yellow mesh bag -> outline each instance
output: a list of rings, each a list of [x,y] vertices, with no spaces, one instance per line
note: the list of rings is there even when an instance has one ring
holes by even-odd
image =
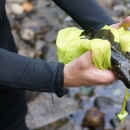
[[[75,27],[72,27],[64,29],[60,31],[59,31],[56,42],[57,48],[57,54],[59,61],[64,63],[66,64],[75,59],[81,55],[89,50],[93,51],[92,52],[92,56],[94,64],[97,68],[102,69],[107,69],[111,68],[111,61],[110,63],[111,55],[111,46],[109,42],[109,41],[101,39],[96,38],[91,40],[86,39],[82,39],[84,38],[80,36],[81,34],[84,30],[81,30]],[[130,52],[130,32],[126,30],[122,27],[120,29],[116,29],[109,26],[105,26],[101,29],[109,29],[114,35],[114,41],[119,43],[121,47],[121,49],[125,52]]]
[[[74,27],[70,27],[72,28],[67,28],[60,31],[59,31],[56,43],[58,50],[57,49],[57,54],[59,61],[65,63],[65,64],[75,59],[81,55],[89,50],[93,51],[92,52],[92,58],[95,66],[100,69],[107,69],[112,67],[111,64],[111,46],[109,42],[109,41],[101,39],[96,38],[92,40],[82,39],[82,37],[80,36],[83,31],[84,30],[80,30]],[[114,37],[114,41],[120,44],[121,49],[125,52],[130,52],[130,33],[128,30],[124,30],[124,29],[122,26],[120,29],[116,29],[108,26],[105,26],[101,29],[108,29],[113,33]],[[124,118],[129,114],[125,110],[126,101],[127,101],[130,95],[128,92],[128,88],[126,88],[126,94],[124,98],[124,103],[123,103],[121,112],[117,115],[118,119],[122,122],[126,119]]]

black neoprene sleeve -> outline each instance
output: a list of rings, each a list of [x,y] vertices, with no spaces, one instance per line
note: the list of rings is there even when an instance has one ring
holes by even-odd
[[[104,10],[98,3],[96,0],[52,0],[61,8],[69,15],[84,29],[99,29],[105,25],[105,24],[108,25],[113,24],[114,22],[108,15]]]

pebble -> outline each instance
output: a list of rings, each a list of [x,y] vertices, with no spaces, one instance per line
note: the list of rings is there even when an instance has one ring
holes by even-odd
[[[94,102],[95,105],[98,109],[103,110],[104,108],[104,110],[108,109],[109,110],[111,108],[113,108],[114,103],[112,99],[105,97],[97,97]]]
[[[50,43],[55,41],[56,39],[57,33],[56,29],[52,28],[54,29],[52,29],[46,34],[44,38],[46,40],[44,41],[50,42]]]
[[[44,41],[40,40],[38,40],[35,45],[35,49],[37,53],[38,52],[41,51],[46,44]]]
[[[22,3],[28,1],[26,0],[7,0],[8,2],[15,3]]]
[[[17,3],[15,3],[11,5],[12,12],[17,15],[21,15],[25,12],[24,11],[21,5]]]
[[[33,10],[34,9],[34,5],[30,2],[25,2],[21,4],[22,7],[25,12],[29,12]]]
[[[113,10],[119,13],[120,13],[120,15],[124,14],[127,10],[127,7],[123,5],[117,5],[113,7]]]
[[[28,41],[34,39],[35,35],[35,33],[30,29],[22,29],[21,32],[21,37],[23,40],[27,40]]]
[[[92,129],[102,127],[104,126],[104,115],[101,111],[96,108],[93,108],[91,109],[87,112],[82,124],[83,127],[87,127]]]

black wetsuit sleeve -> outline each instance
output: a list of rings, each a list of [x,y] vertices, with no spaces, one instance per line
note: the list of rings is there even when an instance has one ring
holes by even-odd
[[[105,24],[108,25],[113,24],[114,22],[108,15],[101,6],[100,6],[96,0],[53,0],[55,3],[69,15],[84,29],[99,29],[105,25]]]
[[[9,88],[14,88],[28,90],[33,90],[45,92],[54,92],[60,97],[68,93],[68,90],[63,87],[64,76],[63,75],[64,64],[60,63],[51,63],[38,59],[33,59],[22,56],[5,50],[4,49],[0,49],[0,86],[1,86]]]

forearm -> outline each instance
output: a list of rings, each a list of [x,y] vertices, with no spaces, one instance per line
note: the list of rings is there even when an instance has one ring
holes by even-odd
[[[84,29],[99,29],[105,25],[105,24],[108,25],[113,24],[114,22],[107,14],[103,9],[97,2],[96,0],[53,0],[55,3],[69,15]]]
[[[63,87],[63,71],[64,65],[60,63],[49,63],[42,60],[38,60],[32,59],[10,52],[6,51],[7,50],[0,49],[0,86],[3,86],[9,88],[24,89],[24,90],[28,89],[29,90],[33,90],[45,92],[55,92],[59,97],[67,93],[67,92]],[[61,95],[59,94],[57,93],[61,93]]]

